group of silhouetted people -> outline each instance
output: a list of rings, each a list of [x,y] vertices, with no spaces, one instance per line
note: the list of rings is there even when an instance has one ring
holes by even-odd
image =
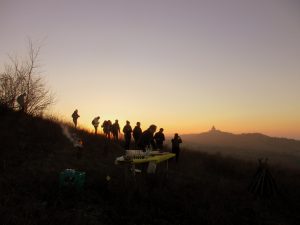
[[[135,127],[132,129],[129,121],[126,121],[126,124],[123,129],[125,143],[124,147],[127,151],[130,147],[131,141],[131,137],[133,136],[135,147],[139,149],[144,150],[148,147],[153,149],[157,149],[163,150],[163,144],[161,143],[158,149],[158,147],[154,137],[155,136],[154,134],[157,128],[156,125],[151,125],[148,129],[143,132],[141,128],[141,123],[137,122]],[[165,140],[164,135],[163,133],[163,141]]]
[[[111,120],[105,120],[102,125],[101,127],[103,128],[103,132],[105,136],[106,137],[110,139],[111,137],[111,133],[113,138],[113,139],[117,141],[119,139],[120,127],[118,121],[119,120],[115,120],[114,124],[113,122],[112,124]]]
[[[134,146],[136,149],[140,149],[145,151],[148,148],[157,149],[163,152],[164,146],[165,136],[163,132],[165,130],[161,127],[157,133],[157,126],[153,124],[149,126],[149,128],[144,131],[142,131],[140,122],[137,122],[133,130],[129,121],[126,121],[126,125],[124,126],[122,131],[124,135],[124,146],[125,150],[129,150],[132,142],[132,136],[134,141]],[[113,139],[117,141],[119,139],[120,127],[118,120],[113,123],[109,120],[105,120],[102,125],[104,136],[110,139],[112,134]],[[172,145],[172,153],[176,153],[176,162],[178,162],[180,150],[180,145],[182,142],[180,136],[176,133],[171,141]],[[99,123],[100,125],[100,116],[96,116],[92,121],[92,124],[95,130],[95,134],[97,134]],[[77,121],[79,117],[80,117],[77,109],[73,112],[72,116],[75,128],[77,128]]]

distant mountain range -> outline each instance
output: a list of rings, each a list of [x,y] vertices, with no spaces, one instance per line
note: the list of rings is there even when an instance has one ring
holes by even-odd
[[[275,157],[278,159],[284,159],[294,157],[296,158],[291,160],[294,161],[300,166],[300,141],[291,139],[283,138],[270,137],[259,133],[254,133],[236,134],[225,132],[218,130],[213,127],[210,131],[196,134],[181,135],[186,147],[191,149],[212,152],[220,152],[223,154],[227,154],[255,159],[258,157]]]
[[[284,138],[279,138],[271,137],[258,133],[254,133],[236,134],[225,132],[218,130],[213,127],[210,131],[198,134],[181,135],[183,139],[190,144],[198,144],[214,146],[242,148],[252,149],[271,150],[273,151],[278,150],[282,151],[286,149],[290,151],[300,151],[300,141]]]

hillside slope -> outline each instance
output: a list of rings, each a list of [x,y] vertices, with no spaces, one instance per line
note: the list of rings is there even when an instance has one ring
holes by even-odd
[[[124,153],[119,143],[115,143],[104,138],[82,131],[69,130],[83,141],[84,148],[81,157],[77,155],[72,144],[62,132],[61,125],[50,120],[36,118],[5,110],[0,108],[0,138],[1,142],[0,159],[0,224],[159,224],[291,224],[296,224],[299,220],[298,212],[300,195],[299,172],[280,168],[270,168],[278,184],[280,192],[277,197],[267,200],[258,200],[246,190],[256,169],[256,164],[217,155],[213,155],[183,151],[179,164],[170,161],[168,179],[165,172],[165,164],[159,165],[156,175],[137,174],[135,181],[130,178],[124,180],[124,167],[114,166],[114,158]],[[82,193],[71,189],[67,191],[59,188],[59,172],[67,168],[72,168],[86,172],[86,182]],[[112,178],[108,183],[105,178],[108,174]]]

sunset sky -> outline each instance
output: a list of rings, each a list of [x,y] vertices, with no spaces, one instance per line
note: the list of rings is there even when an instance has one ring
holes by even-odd
[[[28,36],[34,41],[44,40],[40,58],[41,71],[51,89],[56,94],[57,102],[51,111],[71,121],[71,114],[77,108],[80,114],[79,125],[90,127],[93,117],[100,115],[102,123],[104,119],[119,120],[123,127],[125,120],[131,121],[133,126],[139,120],[145,129],[152,123],[165,128],[165,133],[197,133],[209,130],[213,124],[219,129],[235,133],[258,132],[273,136],[287,137],[300,139],[300,1],[296,0],[63,0],[0,0],[0,69],[8,60],[7,53],[25,55]]]

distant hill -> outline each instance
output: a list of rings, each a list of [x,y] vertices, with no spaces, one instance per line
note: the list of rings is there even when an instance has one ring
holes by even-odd
[[[205,133],[196,134],[182,135],[182,136],[186,142],[197,144],[201,144],[215,146],[243,148],[252,149],[257,149],[275,151],[282,151],[286,150],[291,151],[300,151],[300,141],[284,138],[279,138],[271,137],[258,133],[253,133],[235,134],[221,131],[219,130],[213,129]]]
[[[277,158],[283,160],[287,163],[288,162],[283,159],[290,158],[292,162],[300,163],[300,141],[295,140],[291,139],[283,138],[270,137],[266,135],[258,133],[253,133],[235,134],[218,130],[213,127],[210,131],[197,134],[182,135],[186,147],[194,149],[199,149],[203,150],[220,152],[222,153],[235,155],[240,157],[251,158],[255,159],[258,157],[270,157]]]

